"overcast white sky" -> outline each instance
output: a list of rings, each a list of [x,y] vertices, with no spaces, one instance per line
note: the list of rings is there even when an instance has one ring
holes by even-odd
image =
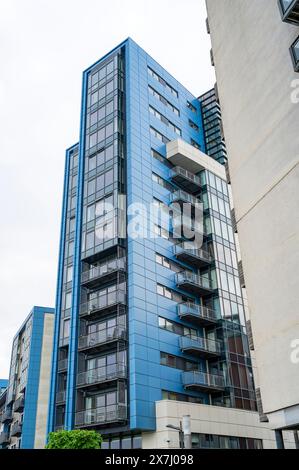
[[[205,23],[206,13],[204,0],[0,0],[0,182],[1,225],[0,238],[0,313],[1,317],[0,338],[0,379],[8,376],[12,338],[33,305],[54,306],[55,295],[65,148],[78,141],[82,71],[123,40],[130,36],[195,95],[199,95],[212,87],[215,81],[214,72],[210,65],[210,39],[206,32]]]

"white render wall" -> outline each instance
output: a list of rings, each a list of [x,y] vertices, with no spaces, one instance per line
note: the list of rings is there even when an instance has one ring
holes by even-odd
[[[295,86],[299,87],[299,74],[294,72],[289,48],[299,33],[299,28],[282,22],[277,0],[206,0],[221,108],[224,128],[243,265],[254,340],[257,365],[264,410],[268,415],[272,428],[278,428],[299,423],[299,365],[291,362],[291,342],[299,338],[299,164],[299,103],[292,102],[291,97]],[[288,413],[277,411],[286,408]]]
[[[55,315],[51,314],[45,314],[44,321],[43,339],[41,355],[40,374],[39,381],[38,398],[36,418],[35,436],[34,449],[42,449],[45,447],[46,439],[47,424],[49,400],[50,389],[51,367],[54,327],[54,321]]]
[[[179,448],[179,432],[166,428],[167,423],[177,426],[184,415],[191,415],[191,432],[227,436],[253,438],[262,440],[264,449],[276,448],[275,433],[269,427],[268,423],[260,423],[258,413],[244,410],[206,405],[181,402],[166,400],[156,402],[156,433],[142,433],[142,447],[149,449],[160,449]],[[284,434],[286,448],[295,448],[293,434],[288,432]]]

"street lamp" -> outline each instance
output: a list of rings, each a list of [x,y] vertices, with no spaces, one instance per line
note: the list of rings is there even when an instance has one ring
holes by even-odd
[[[179,433],[179,440],[180,448],[191,449],[192,449],[191,430],[191,419],[190,415],[184,415],[182,421],[180,421],[180,425],[176,426],[171,424],[166,425],[167,428],[178,431]]]

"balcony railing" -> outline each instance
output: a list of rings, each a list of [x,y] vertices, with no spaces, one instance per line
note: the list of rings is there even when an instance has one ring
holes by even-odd
[[[185,336],[186,337],[180,337],[179,340],[181,350],[186,353],[196,355],[202,357],[213,357],[221,355],[221,341],[213,340],[201,337],[194,338],[190,338]]]
[[[9,434],[6,432],[1,432],[0,435],[0,445],[7,444],[10,442]]]
[[[102,280],[100,281],[106,280],[104,281],[111,280],[115,276],[118,271],[125,271],[126,267],[126,258],[124,257],[122,258],[116,258],[105,262],[97,266],[91,267],[89,270],[82,272],[81,279],[82,284],[86,286],[91,286],[95,285],[97,281]]]
[[[223,376],[204,373],[199,371],[189,371],[187,372],[183,372],[182,377],[183,385],[185,389],[189,389],[193,390],[210,392],[210,393],[222,391],[225,389],[225,381]]]
[[[283,21],[294,24],[299,24],[299,0],[278,0],[282,16]]]
[[[217,312],[204,306],[193,304],[195,303],[188,302],[182,303],[177,306],[179,316],[182,320],[186,320],[194,322],[203,325],[215,324],[219,319]]]
[[[201,202],[199,199],[192,195],[182,190],[178,190],[172,193],[171,192],[170,201],[171,203],[178,202],[189,203],[193,205],[200,204]]]
[[[78,347],[80,350],[87,349],[93,349],[106,344],[117,341],[126,339],[126,328],[122,324],[117,326],[109,327],[105,329],[79,337],[79,342]]]
[[[24,396],[22,394],[14,403],[13,408],[14,412],[22,412],[24,408],[25,402]]]
[[[56,393],[56,403],[59,404],[64,403],[66,400],[66,390],[61,390]]]
[[[189,192],[194,193],[198,192],[201,188],[201,181],[200,177],[192,173],[185,169],[178,166],[177,166],[170,170],[170,177],[176,184]]]
[[[3,413],[1,417],[1,422],[4,423],[10,423],[8,422],[12,421],[13,414],[11,409],[6,409]]]
[[[195,295],[203,296],[207,296],[213,294],[214,290],[209,279],[191,272],[183,271],[185,272],[175,273],[175,281],[178,287],[191,293]]]
[[[118,405],[109,405],[108,406],[80,411],[76,413],[75,422],[76,427],[92,426],[117,422],[125,421],[127,418],[127,409],[126,405]]]
[[[18,422],[16,422],[12,424],[10,433],[11,437],[19,437],[22,433],[22,423],[21,423],[17,421]]]
[[[299,72],[299,36],[292,45],[290,49],[291,54],[295,71],[298,72]]]
[[[121,289],[115,291],[103,294],[93,299],[88,302],[81,304],[80,311],[80,315],[83,316],[90,315],[94,313],[108,309],[111,309],[119,304],[126,305],[126,294],[125,290],[119,290]]]
[[[174,253],[177,258],[183,261],[196,266],[199,267],[205,266],[210,264],[213,262],[213,258],[208,251],[200,248],[191,248],[190,246],[192,242],[183,242],[174,246]]]
[[[68,358],[65,358],[58,361],[58,372],[61,372],[67,370],[68,364]]]
[[[123,364],[115,364],[106,366],[89,370],[84,372],[79,373],[77,379],[77,387],[84,387],[93,385],[126,378],[127,374],[127,367]]]

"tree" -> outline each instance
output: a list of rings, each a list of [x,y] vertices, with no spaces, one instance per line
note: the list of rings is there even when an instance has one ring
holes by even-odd
[[[46,449],[100,449],[101,447],[102,438],[100,434],[95,431],[81,430],[77,430],[67,431],[61,430],[63,431],[53,432],[49,433],[48,440],[48,444],[46,445]]]

